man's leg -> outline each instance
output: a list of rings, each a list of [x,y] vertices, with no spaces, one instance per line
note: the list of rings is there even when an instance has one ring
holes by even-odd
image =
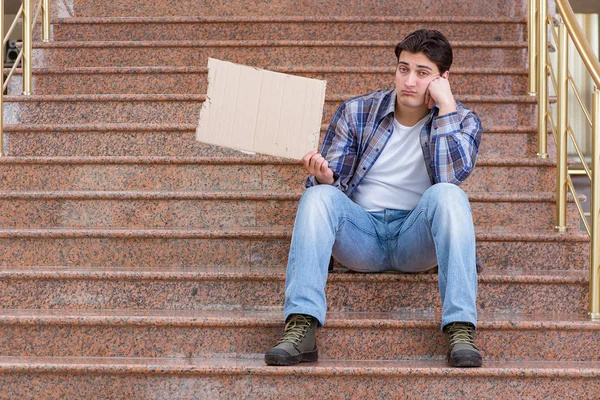
[[[432,256],[437,257],[439,289],[442,303],[442,327],[445,332],[450,332],[451,350],[456,350],[452,354],[451,364],[458,366],[481,366],[481,357],[474,347],[467,346],[459,340],[463,338],[472,345],[472,336],[477,320],[476,300],[477,290],[477,280],[475,248],[475,235],[470,206],[466,194],[456,185],[442,183],[434,185],[426,191],[418,205],[403,222],[399,229],[397,248],[392,264],[399,270],[414,272],[429,269],[435,261]],[[466,354],[466,360],[455,362],[457,357]]]
[[[328,266],[334,244],[339,244],[352,253],[358,267],[367,270],[384,264],[380,259],[384,254],[378,238],[374,218],[361,207],[350,200],[347,196],[337,189],[327,185],[321,185],[307,189],[299,202],[290,249],[286,277],[284,314],[286,321],[286,332],[277,346],[266,353],[265,360],[269,365],[291,365],[304,361],[316,361],[317,354],[314,336],[317,325],[324,325],[326,310],[325,286],[328,274]]]
[[[385,249],[379,241],[375,219],[371,215],[340,191],[330,186],[322,185],[309,188],[302,197],[299,204],[293,232],[287,267],[284,314],[286,319],[292,314],[307,314],[316,318],[320,325],[324,325],[326,310],[325,287],[328,274],[328,266],[334,245],[343,248],[347,255],[354,260],[352,269],[367,272],[371,272],[385,269]]]

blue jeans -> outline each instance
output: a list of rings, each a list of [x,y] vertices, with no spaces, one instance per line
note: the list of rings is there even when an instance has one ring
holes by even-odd
[[[438,265],[439,287],[442,304],[442,327],[450,323],[460,321],[476,325],[477,317],[476,304],[477,280],[474,230],[469,202],[465,193],[457,185],[441,183],[432,186],[424,193],[419,203],[412,211],[388,210],[377,212],[368,212],[348,198],[344,193],[329,185],[317,185],[306,190],[299,202],[293,233],[287,268],[284,312],[286,320],[290,314],[307,314],[317,318],[322,326],[325,322],[326,307],[325,288],[331,255],[348,269],[361,272],[399,271],[409,273],[425,271]]]

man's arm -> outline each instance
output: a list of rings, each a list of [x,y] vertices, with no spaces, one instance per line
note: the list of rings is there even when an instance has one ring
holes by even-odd
[[[481,122],[475,112],[469,110],[460,114],[456,112],[436,117],[432,123],[432,130],[430,136],[430,151],[434,176],[437,182],[446,182],[460,185],[470,174],[475,166],[482,132]]]
[[[482,132],[481,122],[475,112],[467,110],[463,107],[459,109],[452,93],[448,79],[448,73],[441,77],[430,82],[425,101],[431,109],[436,103],[439,108],[439,114],[432,122],[429,145],[433,171],[436,182],[446,182],[460,185],[469,175],[475,166]]]
[[[357,154],[357,142],[354,134],[351,128],[351,115],[346,103],[344,103],[338,109],[329,125],[319,153],[313,152],[307,154],[303,159],[303,163],[309,175],[306,183],[306,187],[322,184],[330,184],[342,190],[346,190],[346,185],[353,170]],[[326,168],[322,167],[326,162]]]

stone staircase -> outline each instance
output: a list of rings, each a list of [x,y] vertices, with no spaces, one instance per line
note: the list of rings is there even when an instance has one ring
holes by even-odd
[[[599,324],[586,319],[589,238],[578,230],[576,210],[570,207],[570,233],[554,233],[554,148],[549,160],[536,159],[536,104],[527,94],[525,1],[468,2],[463,0],[402,2],[366,0],[221,2],[186,0],[173,2],[106,0],[53,0],[53,42],[34,44],[34,96],[19,96],[21,76],[14,77],[5,100],[7,156],[0,164],[0,399],[142,398],[146,399],[331,398],[595,398],[600,389]],[[482,369],[465,370],[446,368],[444,339],[439,330],[440,305],[436,274],[355,274],[339,269],[330,275],[327,292],[330,311],[327,326],[318,331],[320,362],[282,369],[264,366],[262,355],[281,335],[285,267],[296,204],[303,190],[304,173],[296,162],[264,156],[252,156],[195,142],[194,131],[206,88],[206,61],[208,56],[329,81],[323,124],[347,97],[392,86],[395,45],[407,33],[419,27],[441,29],[456,47],[451,77],[456,96],[479,113],[485,128],[478,166],[463,186],[472,201],[479,253],[487,266],[479,278],[479,326],[477,343],[486,358]]]

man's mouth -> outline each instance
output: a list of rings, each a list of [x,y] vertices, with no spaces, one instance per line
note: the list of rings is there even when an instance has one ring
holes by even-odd
[[[412,95],[416,94],[416,91],[404,90],[403,90],[400,92],[404,95]]]

